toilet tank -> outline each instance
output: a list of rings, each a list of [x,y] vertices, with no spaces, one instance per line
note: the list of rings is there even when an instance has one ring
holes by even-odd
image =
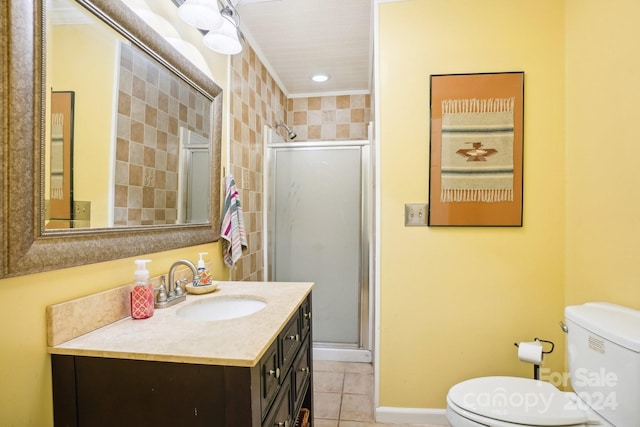
[[[637,427],[640,417],[640,311],[617,305],[597,302],[565,307],[565,316],[568,328],[567,335],[567,353],[572,388],[582,400],[579,404],[588,406],[616,427]]]

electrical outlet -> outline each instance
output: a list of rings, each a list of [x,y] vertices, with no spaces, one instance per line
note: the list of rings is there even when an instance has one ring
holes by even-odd
[[[415,203],[413,204],[405,204],[405,226],[427,226],[427,221],[428,203]]]

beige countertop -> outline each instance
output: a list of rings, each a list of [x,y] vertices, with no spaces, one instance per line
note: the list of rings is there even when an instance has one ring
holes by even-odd
[[[164,309],[157,309],[150,319],[134,320],[130,316],[59,344],[47,347],[50,354],[55,354],[188,363],[237,366],[255,366],[270,344],[291,317],[294,311],[311,291],[312,283],[298,282],[221,282],[218,290],[212,293],[200,295],[188,295],[186,301]],[[223,296],[254,296],[267,302],[265,308],[253,314],[235,319],[211,321],[190,320],[177,316],[176,311],[191,302]]]

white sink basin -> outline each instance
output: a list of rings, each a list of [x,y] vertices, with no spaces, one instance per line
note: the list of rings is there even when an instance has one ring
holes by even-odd
[[[223,297],[215,297],[192,302],[178,309],[176,313],[179,317],[192,320],[208,321],[223,320],[238,318],[250,315],[261,310],[266,306],[266,302],[255,297],[245,296],[227,296]]]

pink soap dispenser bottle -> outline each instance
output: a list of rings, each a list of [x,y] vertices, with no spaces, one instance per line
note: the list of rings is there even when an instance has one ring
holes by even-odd
[[[130,296],[131,317],[134,319],[145,319],[151,317],[154,312],[154,297],[153,286],[149,281],[149,272],[146,268],[146,263],[151,262],[152,261],[144,259],[142,260],[136,260],[137,269],[134,273],[135,280],[135,284]]]

